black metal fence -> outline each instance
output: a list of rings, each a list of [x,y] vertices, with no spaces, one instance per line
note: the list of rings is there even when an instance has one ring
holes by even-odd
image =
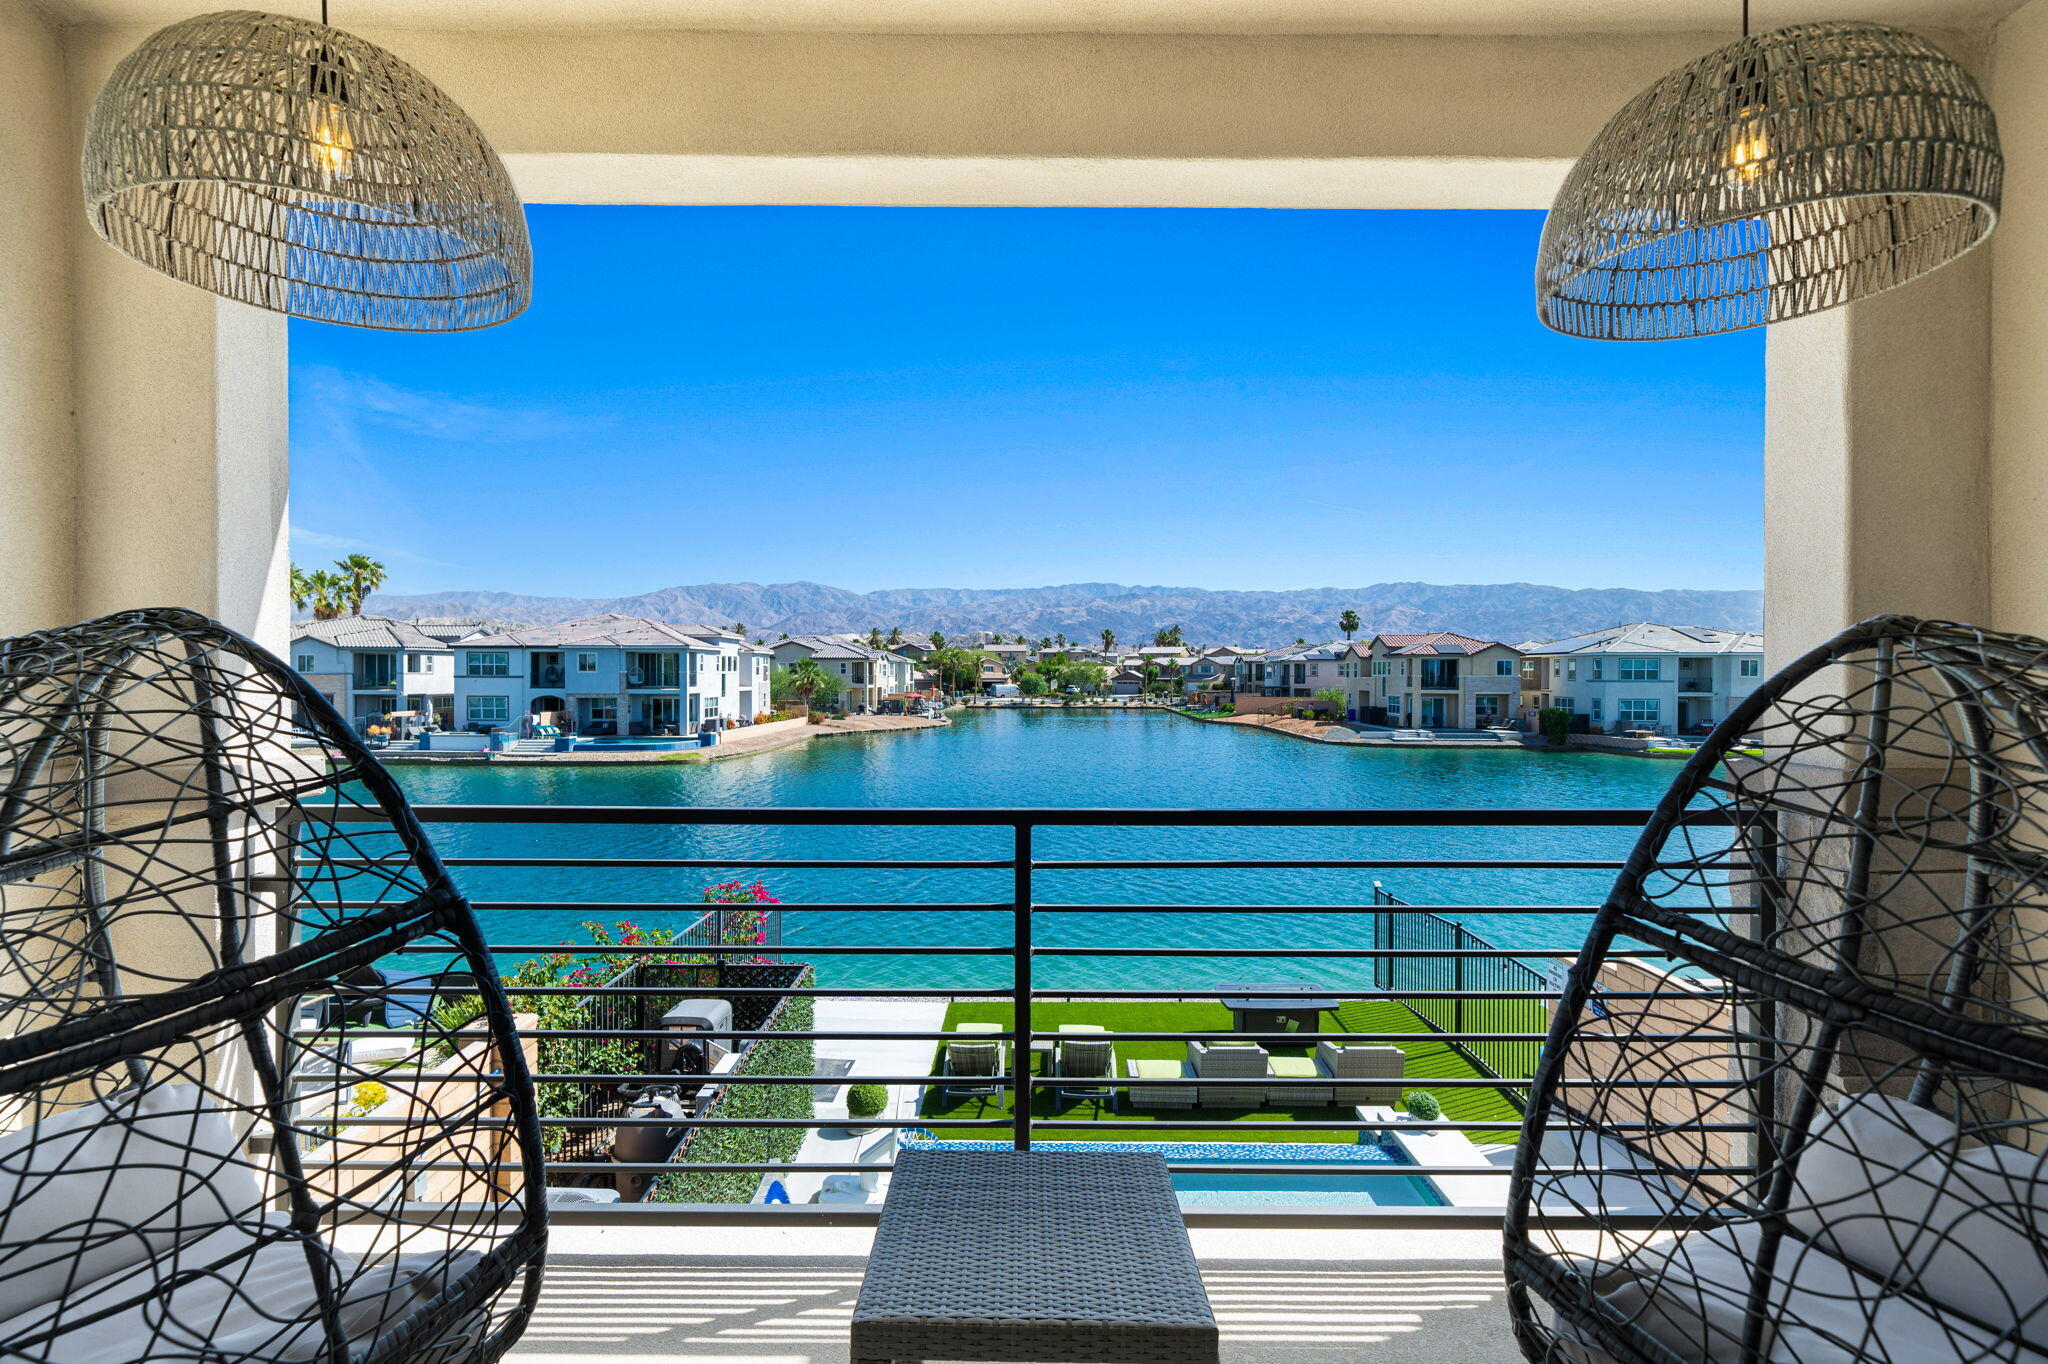
[[[1062,871],[1442,870],[1615,872],[1621,857],[1345,857],[1056,858],[1039,855],[1036,836],[1052,828],[1217,830],[1227,853],[1231,830],[1269,830],[1624,830],[1640,827],[1650,812],[1640,809],[1241,810],[960,808],[872,809],[459,805],[416,808],[426,826],[684,826],[929,829],[983,827],[1003,832],[1007,856],[915,858],[448,856],[450,867],[574,867],[597,896],[615,867],[716,870],[760,875],[800,869],[1003,872],[1008,895],[956,902],[854,901],[792,903],[784,910],[864,916],[911,911],[924,915],[999,913],[1009,921],[1006,943],[781,944],[781,953],[817,965],[838,957],[997,959],[1009,967],[1007,985],[951,988],[764,983],[616,984],[604,987],[604,1012],[577,1026],[531,1029],[533,1039],[663,1039],[636,1000],[708,997],[776,1003],[792,998],[995,1000],[1010,1004],[1009,1056],[1026,1059],[1059,1034],[1036,1025],[1032,1006],[1054,1000],[1218,1000],[1217,988],[1047,988],[1036,979],[1041,963],[1087,959],[1312,959],[1360,967],[1357,986],[1260,991],[1264,997],[1398,1001],[1417,1015],[1413,1032],[1319,1032],[1316,1039],[1347,1043],[1450,1043],[1484,1072],[1467,1078],[1431,1078],[1433,1091],[1477,1086],[1514,1094],[1530,1079],[1554,991],[1524,958],[1571,959],[1576,947],[1499,949],[1461,928],[1454,915],[1588,916],[1596,904],[1523,903],[1414,906],[1381,894],[1362,904],[1041,903],[1041,877]],[[1364,915],[1372,917],[1371,943],[1340,947],[1173,946],[1128,941],[1065,945],[1043,940],[1040,916],[1233,915],[1246,922],[1300,915]],[[865,1127],[928,1129],[940,1135],[999,1135],[1022,1150],[1035,1144],[1032,1095],[1061,1081],[1014,1063],[998,1078],[1010,1102],[995,1115],[972,1118],[876,1116]],[[804,1208],[671,1204],[561,1209],[568,1221],[651,1215],[695,1223],[806,1215],[852,1222],[872,1219],[877,1209],[843,1206]],[[613,1163],[615,1174],[860,1172],[889,1164],[777,1161]],[[916,1041],[937,1047],[960,1035],[940,1029],[768,1030],[755,1026],[731,1034],[742,1046],[770,1038],[823,1042]],[[697,905],[569,901],[474,902],[493,921],[524,913],[657,914]],[[1341,1214],[1381,1222],[1484,1225],[1498,1222],[1498,1210],[1475,1208],[1354,1207]],[[839,1127],[845,1118],[712,1116],[691,1119],[694,1130]],[[1511,1143],[1518,1121],[1444,1118],[1404,1124],[1404,1131],[1459,1131],[1482,1140]],[[1362,1133],[1383,1130],[1387,1123],[1352,1117],[1273,1121],[1263,1132]],[[1191,1220],[1256,1223],[1333,1210],[1261,1208],[1190,1210]],[[1178,1172],[1328,1175],[1329,1163],[1171,1166]],[[1123,1140],[1158,1126],[1110,1108],[1086,1123],[1091,1134]],[[665,1076],[549,1072],[534,1077],[542,1085],[662,1080]],[[813,1086],[814,1074],[732,1073],[721,1084]],[[1173,1117],[1173,1130],[1218,1135],[1244,1130],[1233,1118]],[[731,961],[758,959],[763,944],[692,944],[691,950]],[[1366,1166],[1364,1174],[1472,1176],[1488,1169]],[[551,1128],[616,1130],[620,1119],[597,1115],[546,1119]],[[559,943],[493,942],[500,960],[561,950]],[[859,1076],[882,1085],[929,1086],[933,1076],[921,1067],[909,1073]],[[1203,1078],[1203,1085],[1251,1084],[1279,1093],[1310,1080]],[[1118,1031],[1118,1042],[1194,1040],[1198,1033]],[[1114,1086],[1125,1094],[1186,1081],[1120,1075]],[[619,957],[673,955],[674,945],[604,947]],[[509,987],[515,1010],[561,986]],[[1241,1040],[1298,1045],[1301,1033],[1240,1032]],[[588,1174],[588,1165],[554,1160],[549,1175]],[[1727,825],[1719,811],[1702,811],[1688,823]],[[1654,1000],[1676,992],[1650,988],[1626,997]],[[1610,957],[1652,957],[1648,951],[1616,951]]]

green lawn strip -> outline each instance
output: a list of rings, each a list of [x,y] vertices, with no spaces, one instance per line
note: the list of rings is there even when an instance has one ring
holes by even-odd
[[[1040,1090],[1034,1100],[1034,1136],[1042,1140],[1101,1139],[1197,1141],[1275,1141],[1349,1143],[1358,1140],[1356,1132],[1259,1131],[1262,1125],[1284,1119],[1346,1121],[1356,1117],[1349,1108],[1305,1108],[1292,1110],[1156,1109],[1124,1107],[1099,1112],[1094,1103],[1061,1101],[1049,1090]],[[1049,1032],[1064,1023],[1094,1023],[1114,1033],[1163,1032],[1230,1033],[1231,1013],[1217,1002],[1078,1001],[1038,1003],[1034,1010],[1034,1028]],[[938,1129],[944,1139],[989,1139],[1007,1136],[1010,1096],[962,1097],[942,1103],[937,1089],[928,1089],[919,1114],[927,1118],[991,1119],[990,1129]],[[1403,1004],[1361,1000],[1323,1017],[1324,1031],[1371,1033],[1413,1033],[1426,1028]],[[1407,1054],[1408,1089],[1430,1089],[1430,1079],[1477,1078],[1479,1073],[1447,1042],[1400,1042]],[[1518,1121],[1520,1113],[1494,1088],[1432,1089],[1450,1119],[1479,1121]],[[1002,1001],[961,1001],[948,1006],[944,1026],[949,1030],[970,1022],[1012,1026],[1012,1005]],[[1177,1041],[1115,1041],[1119,1072],[1130,1059],[1183,1059],[1186,1047]],[[1229,1131],[1185,1130],[1173,1124],[1191,1119],[1231,1122]],[[1106,1132],[1089,1125],[1097,1117],[1144,1124],[1143,1128]],[[1275,1055],[1311,1055],[1314,1039],[1304,1036],[1301,1046],[1269,1045]],[[1502,1141],[1503,1134],[1477,1134],[1480,1141]],[[939,1043],[934,1045],[932,1070],[937,1071]]]

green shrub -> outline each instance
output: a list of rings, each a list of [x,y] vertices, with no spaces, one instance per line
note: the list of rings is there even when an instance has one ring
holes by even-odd
[[[1425,1091],[1413,1091],[1406,1096],[1405,1106],[1409,1115],[1419,1121],[1437,1121],[1441,1116],[1441,1105],[1432,1093]]]
[[[1538,719],[1541,732],[1553,745],[1561,746],[1565,744],[1569,733],[1571,721],[1571,713],[1559,707],[1547,707],[1540,711]]]
[[[674,1158],[683,1164],[785,1163],[797,1155],[807,1128],[700,1127]],[[812,1086],[802,1083],[728,1085],[707,1115],[723,1118],[813,1118]],[[760,1181],[759,1173],[683,1172],[658,1175],[647,1201],[693,1203],[743,1203],[751,1201]],[[808,1039],[767,1039],[759,1040],[736,1071],[740,1074],[810,1075],[815,1072],[814,1044]],[[808,1031],[813,1027],[814,1010],[811,998],[790,996],[769,1020],[766,1031]],[[808,987],[814,978],[808,968],[795,984]]]
[[[855,1119],[873,1118],[882,1113],[888,1105],[888,1093],[885,1087],[879,1084],[865,1083],[852,1085],[848,1091],[846,1104],[849,1117]]]

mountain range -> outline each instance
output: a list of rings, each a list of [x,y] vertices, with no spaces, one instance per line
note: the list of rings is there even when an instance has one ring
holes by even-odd
[[[1448,630],[1511,642],[1556,638],[1633,621],[1752,630],[1762,628],[1761,590],[1695,590],[1573,589],[1529,583],[1441,585],[1407,581],[1348,588],[1247,591],[1092,583],[1013,589],[903,588],[861,593],[814,582],[697,584],[614,598],[554,597],[483,591],[372,595],[364,610],[395,617],[494,617],[540,624],[612,612],[676,623],[743,624],[757,637],[899,628],[959,635],[979,631],[1092,640],[1108,627],[1125,643],[1148,640],[1158,628],[1179,624],[1189,643],[1265,647],[1335,638],[1341,612],[1354,609],[1361,619],[1361,635]]]

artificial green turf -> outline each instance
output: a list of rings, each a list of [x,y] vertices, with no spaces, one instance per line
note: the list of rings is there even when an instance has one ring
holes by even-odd
[[[1048,1088],[1033,1098],[1034,1136],[1044,1140],[1104,1138],[1129,1140],[1355,1142],[1357,1132],[1259,1131],[1260,1125],[1280,1120],[1355,1121],[1351,1108],[1304,1108],[1289,1110],[1175,1109],[1137,1108],[1099,1109],[1093,1102],[1061,1100]],[[1035,1004],[1033,1030],[1051,1031],[1063,1023],[1093,1022],[1113,1032],[1208,1032],[1229,1036],[1232,1016],[1220,1003],[1076,1000]],[[1425,1089],[1435,1094],[1449,1120],[1519,1122],[1521,1113],[1500,1089],[1486,1087],[1430,1088],[1431,1079],[1478,1078],[1481,1073],[1447,1043],[1411,1040],[1397,1043],[1407,1052],[1405,1093]],[[935,1088],[926,1091],[920,1115],[928,1118],[990,1119],[991,1129],[939,1129],[936,1134],[949,1139],[985,1139],[1007,1130],[1010,1096],[962,1097],[944,1103]],[[1416,1033],[1428,1028],[1406,1005],[1392,1001],[1355,1001],[1322,1018],[1323,1032]],[[1013,1023],[1012,1005],[999,1001],[960,1001],[950,1005],[944,1018],[947,1030],[965,1022]],[[1119,1075],[1127,1059],[1184,1059],[1185,1045],[1176,1041],[1116,1041]],[[1175,1119],[1231,1122],[1228,1131],[1183,1130],[1173,1126]],[[1312,1055],[1313,1037],[1304,1033],[1302,1045],[1268,1044],[1274,1054]],[[1146,1124],[1142,1129],[1091,1130],[1088,1124],[1097,1117]],[[1504,1132],[1471,1133],[1475,1141],[1490,1143],[1512,1139]],[[1540,1031],[1544,1021],[1539,1004],[1529,1028]]]

